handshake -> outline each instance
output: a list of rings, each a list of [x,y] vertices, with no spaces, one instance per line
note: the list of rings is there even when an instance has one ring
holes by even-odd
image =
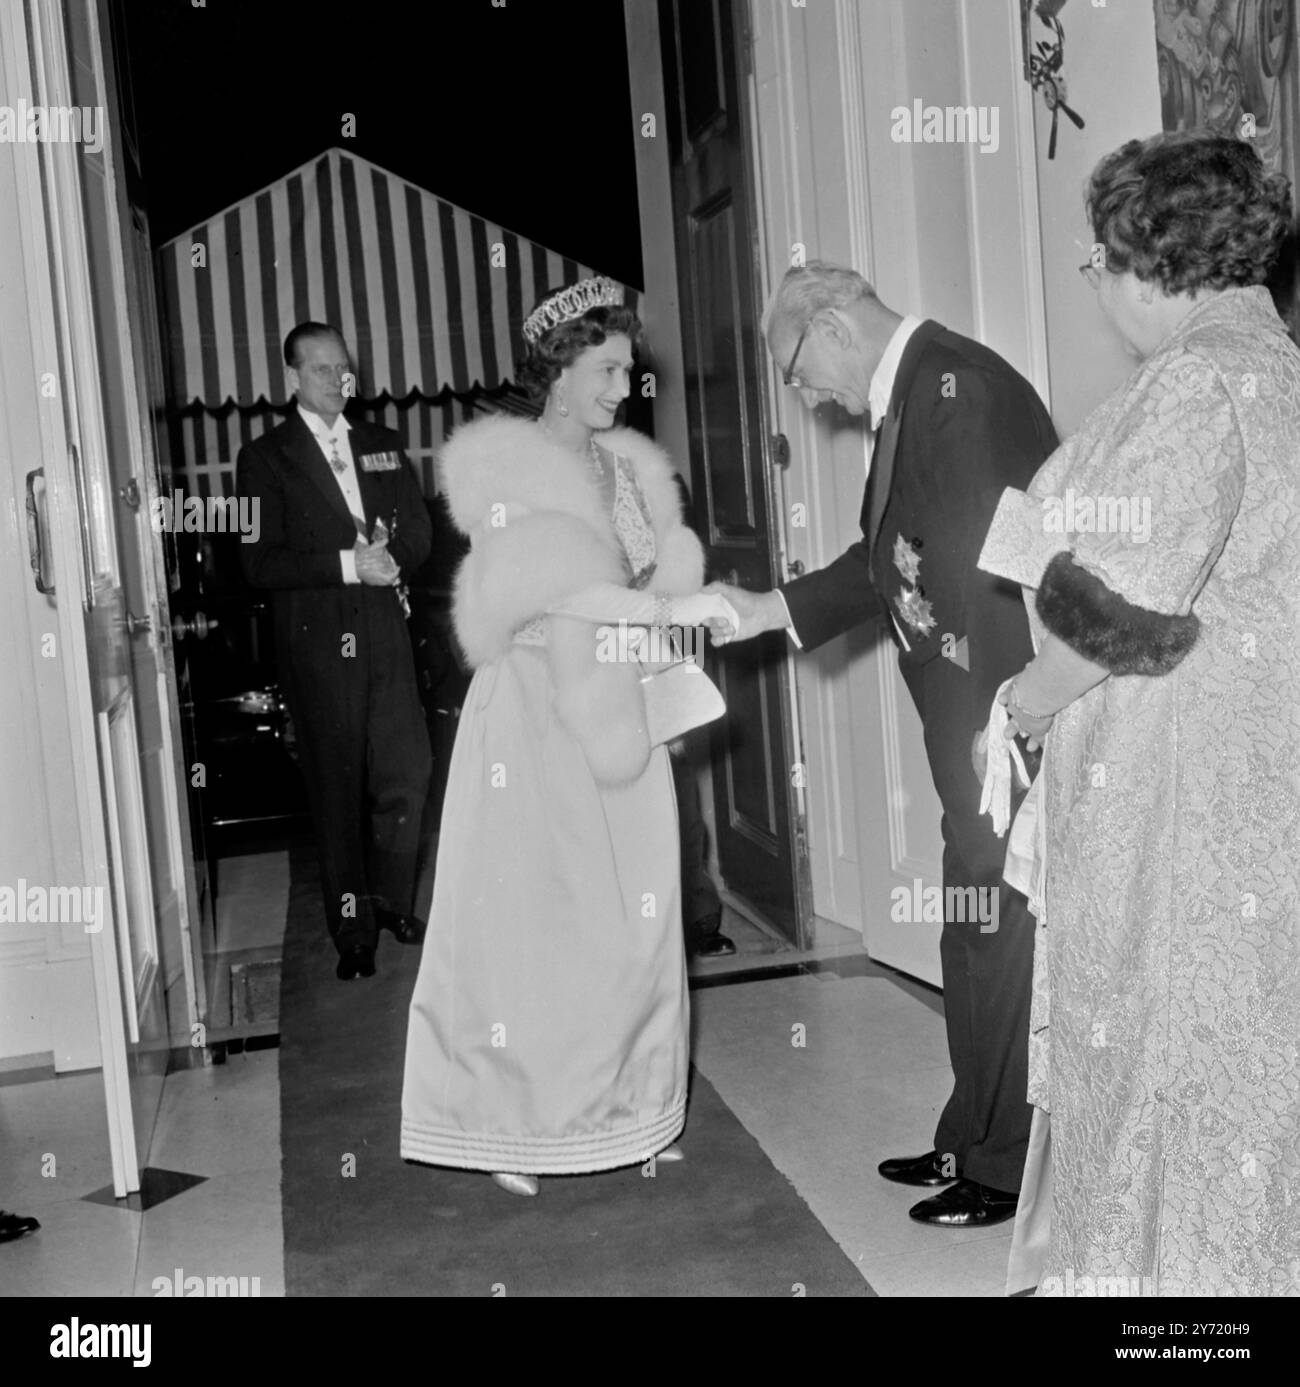
[[[749,639],[766,631],[785,629],[788,624],[788,614],[783,600],[777,592],[756,593],[725,583],[715,582],[707,585],[697,597],[686,600],[700,605],[699,621],[683,620],[683,624],[700,624],[708,626],[714,646]]]

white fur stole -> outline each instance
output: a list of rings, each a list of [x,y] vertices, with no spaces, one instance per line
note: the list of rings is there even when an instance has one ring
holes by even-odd
[[[474,668],[509,651],[517,628],[594,582],[627,583],[622,551],[595,485],[582,460],[549,439],[536,424],[502,416],[492,416],[463,425],[449,440],[440,458],[441,482],[454,522],[471,539],[471,549],[456,577],[453,613],[457,637]],[[547,622],[547,651],[558,716],[582,747],[597,781],[610,784],[628,783],[642,773],[651,754],[637,665],[598,661],[597,627],[575,618],[551,616]],[[611,429],[596,436],[601,446],[631,461],[651,518],[658,556],[651,589],[681,596],[698,592],[703,583],[703,554],[697,538],[681,521],[679,496],[668,457],[651,440],[631,429]]]

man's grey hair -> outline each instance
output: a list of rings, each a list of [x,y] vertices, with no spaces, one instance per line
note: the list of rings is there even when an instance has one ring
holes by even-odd
[[[801,332],[819,311],[829,308],[841,308],[859,299],[876,297],[874,287],[853,269],[825,261],[813,260],[787,271],[774,295],[763,320],[762,329],[766,336],[778,321],[794,332]]]

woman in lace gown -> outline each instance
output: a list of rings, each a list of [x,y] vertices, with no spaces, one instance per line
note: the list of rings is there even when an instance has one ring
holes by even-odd
[[[540,422],[493,417],[461,427],[443,452],[441,477],[453,518],[472,543],[457,580],[454,613],[458,636],[476,672],[464,705],[449,773],[430,922],[409,1017],[401,1144],[407,1160],[489,1171],[512,1193],[536,1194],[539,1174],[592,1172],[637,1163],[670,1147],[683,1127],[688,1065],[688,1003],[681,919],[676,808],[667,749],[649,743],[638,669],[615,636],[641,626],[696,626],[726,609],[721,599],[699,594],[704,567],[698,540],[683,524],[671,465],[647,437],[612,425],[628,387],[638,323],[613,282],[596,278],[546,296],[526,321],[522,380],[546,400]]]
[[[1050,1232],[1037,1260],[1039,1294],[1300,1294],[1300,359],[1263,284],[1291,217],[1286,180],[1266,174],[1249,143],[1199,133],[1132,141],[1102,161],[1092,176],[1088,208],[1105,263],[1088,266],[1105,314],[1142,365],[1045,464],[1025,492],[1005,492],[980,563],[1037,591],[1031,614],[1039,654],[1007,692],[1014,729],[1045,740],[1040,789],[1044,819],[1045,911],[1037,937],[1030,1098],[1049,1118]],[[1028,1168],[1021,1210],[1042,1204]]]

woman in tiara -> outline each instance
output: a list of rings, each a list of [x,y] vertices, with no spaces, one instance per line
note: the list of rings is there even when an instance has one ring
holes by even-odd
[[[526,349],[519,378],[544,405],[539,422],[492,416],[460,428],[443,451],[442,480],[452,517],[472,542],[455,587],[456,633],[476,673],[464,705],[449,773],[430,922],[409,1016],[401,1144],[404,1159],[486,1171],[514,1194],[536,1194],[540,1174],[594,1172],[665,1157],[683,1127],[687,1085],[688,1019],[674,791],[666,747],[650,745],[638,664],[623,657],[609,633],[653,625],[691,628],[729,613],[724,600],[699,594],[704,564],[699,541],[683,523],[670,461],[648,438],[613,423],[626,396],[639,324],[615,282],[598,277],[546,295],[523,325]]]

